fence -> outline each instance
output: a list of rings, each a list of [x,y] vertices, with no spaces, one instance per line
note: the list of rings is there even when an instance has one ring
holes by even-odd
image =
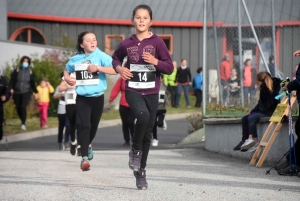
[[[300,49],[300,25],[288,23],[284,24],[282,18],[281,1],[270,0],[251,2],[242,0],[232,1],[230,14],[224,15],[223,23],[219,22],[220,5],[215,5],[221,1],[212,0],[207,2],[204,20],[212,20],[212,25],[208,24],[204,28],[203,33],[205,42],[203,48],[207,54],[202,55],[204,59],[203,66],[205,66],[203,73],[204,79],[204,86],[203,106],[205,114],[209,113],[212,105],[219,105],[223,108],[241,108],[242,110],[249,109],[257,104],[259,96],[259,87],[256,81],[256,75],[258,72],[265,71],[269,72],[272,76],[281,78],[292,77],[297,60],[293,60],[292,55],[293,51]],[[230,71],[224,70],[229,66]],[[259,4],[263,2],[263,6]]]

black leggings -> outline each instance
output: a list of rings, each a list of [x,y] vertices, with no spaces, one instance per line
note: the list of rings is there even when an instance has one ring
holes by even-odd
[[[130,142],[130,138],[132,139],[134,131],[134,122],[135,118],[132,111],[131,111],[130,107],[126,107],[121,105],[119,107],[119,112],[121,117],[122,123],[122,127],[123,135],[125,142]]]
[[[88,148],[91,143],[95,137],[103,110],[104,102],[104,95],[99,96],[95,97],[86,97],[78,95],[77,94],[76,103],[76,119],[79,136],[80,137],[82,157],[87,156],[88,156]]]
[[[17,113],[23,125],[24,124],[26,123],[26,119],[27,113],[26,108],[29,103],[32,93],[30,92],[25,92],[27,93],[19,94],[15,94],[13,95],[13,99],[15,104]]]
[[[68,143],[69,142],[70,132],[70,125],[68,120],[66,114],[58,114],[58,122],[59,120],[58,129],[58,143],[62,143],[63,135],[64,128],[65,128],[65,132],[64,143]]]
[[[3,129],[4,115],[4,105],[2,104],[0,104],[0,142],[2,140],[3,134]]]
[[[133,143],[132,147],[136,150],[142,150],[141,168],[145,168],[150,147],[151,140],[152,136],[152,130],[155,123],[156,114],[158,105],[158,94],[142,95],[136,92],[130,91],[125,91],[126,99],[130,107],[134,114],[137,119],[133,139]]]
[[[69,104],[67,105],[66,106],[66,114],[70,124],[70,132],[71,142],[74,142],[75,140],[75,133],[77,129],[76,120],[76,105],[74,104]],[[80,145],[79,137],[78,136],[78,131],[77,133],[77,144]]]
[[[157,110],[156,117],[155,126],[154,124],[153,131],[153,139],[156,139],[157,141],[157,127],[163,127],[165,117],[166,111],[165,109],[161,110]]]
[[[199,107],[197,108],[201,107],[202,99],[202,90],[198,89],[195,89],[194,91],[196,98],[195,107]]]

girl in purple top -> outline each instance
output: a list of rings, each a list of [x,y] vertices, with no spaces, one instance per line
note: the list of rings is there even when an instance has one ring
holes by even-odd
[[[146,181],[146,173],[145,169],[152,136],[152,131],[155,121],[158,104],[158,96],[160,85],[160,74],[171,74],[173,71],[173,64],[168,50],[163,40],[156,35],[149,31],[149,29],[152,24],[152,11],[150,7],[146,5],[138,5],[133,11],[132,22],[136,29],[136,34],[122,41],[114,53],[113,58],[113,67],[116,72],[120,74],[122,78],[126,80],[125,96],[129,105],[137,119],[133,140],[132,148],[129,153],[129,167],[134,171],[134,175],[136,178],[136,185],[138,189],[147,189],[148,185]],[[127,56],[127,63],[124,68],[122,65],[123,59]]]

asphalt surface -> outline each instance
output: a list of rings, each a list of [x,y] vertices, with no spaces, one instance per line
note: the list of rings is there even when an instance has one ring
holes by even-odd
[[[151,148],[148,160],[147,173],[148,189],[143,191],[136,189],[134,176],[128,166],[128,153],[129,147],[122,147],[123,141],[120,125],[99,129],[93,144],[94,158],[91,162],[91,171],[83,172],[79,169],[80,157],[70,155],[69,151],[58,151],[57,136],[47,136],[9,144],[7,152],[5,144],[0,145],[0,200],[140,200],[221,200],[300,200],[300,177],[280,176],[273,170],[270,175],[264,174],[271,164],[267,164],[261,168],[253,167],[248,165],[249,161],[230,157],[206,151],[203,143],[180,146],[175,145],[186,136],[190,124],[184,119],[168,121],[168,131],[158,130],[159,146]]]

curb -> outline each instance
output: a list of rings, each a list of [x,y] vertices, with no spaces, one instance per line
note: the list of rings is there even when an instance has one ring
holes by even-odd
[[[3,138],[0,142],[0,145],[3,144],[11,143],[16,142],[28,140],[36,138],[48,136],[57,135],[57,127],[53,128],[43,129],[39,130],[25,133],[23,133],[7,136],[3,136]],[[116,119],[112,120],[106,120],[100,121],[98,128],[103,128],[112,126],[121,125],[121,119]],[[187,114],[188,115],[192,113],[180,113],[178,114],[172,114],[166,115],[166,120],[173,120],[186,118]]]

